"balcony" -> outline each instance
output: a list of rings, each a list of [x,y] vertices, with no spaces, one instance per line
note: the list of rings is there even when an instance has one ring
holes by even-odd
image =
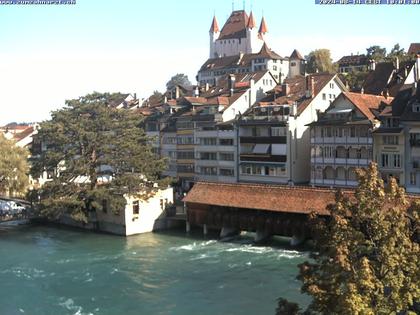
[[[243,145],[243,143],[250,143],[254,144],[258,143],[263,144],[286,144],[287,142],[287,137],[285,136],[267,136],[263,137],[251,136],[242,136],[240,137],[240,141]]]

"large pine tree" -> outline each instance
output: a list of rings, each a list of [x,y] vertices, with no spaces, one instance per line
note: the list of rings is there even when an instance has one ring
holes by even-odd
[[[148,138],[141,126],[143,118],[134,112],[128,110],[118,109],[110,106],[118,96],[114,94],[103,94],[95,93],[73,100],[67,101],[65,107],[52,113],[52,119],[41,124],[37,140],[42,143],[42,149],[32,153],[33,159],[31,171],[34,177],[38,177],[48,170],[53,177],[39,190],[41,213],[53,219],[59,218],[64,213],[70,214],[74,219],[86,222],[90,213],[105,207],[117,212],[125,207],[125,195],[135,195],[143,199],[149,198],[164,181],[160,180],[160,175],[165,166],[165,162],[154,154]]]
[[[420,302],[420,271],[418,266],[420,255],[418,240],[419,204],[414,202],[410,208],[403,189],[398,186],[395,180],[391,181],[389,187],[385,188],[374,163],[367,170],[358,170],[359,185],[354,196],[337,193],[336,203],[330,207],[331,219],[327,222],[313,218],[314,234],[316,250],[312,256],[313,261],[301,264],[299,278],[303,283],[302,292],[311,295],[313,299],[305,313],[300,313],[297,306],[280,299],[277,315],[306,314],[341,314],[345,315],[370,314],[415,314],[415,302]]]

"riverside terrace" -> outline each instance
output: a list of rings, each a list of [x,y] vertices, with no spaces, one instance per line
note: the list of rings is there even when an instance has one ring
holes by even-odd
[[[0,223],[14,221],[24,221],[29,220],[35,218],[35,215],[31,204],[26,201],[22,200],[5,197],[0,197]]]
[[[326,207],[335,202],[335,190],[324,188],[312,188],[308,186],[297,186],[293,187],[279,185],[247,184],[232,184],[201,182],[197,182],[183,200],[187,209],[187,232],[192,226],[202,226],[205,235],[209,229],[220,230],[220,238],[238,235],[242,231],[256,232],[255,241],[260,243],[273,235],[278,235],[292,237],[291,244],[296,246],[311,237],[309,228],[307,224],[309,215],[314,212],[321,217],[328,218],[330,214]],[[346,190],[342,192],[351,198],[355,190]],[[408,196],[409,201],[420,200],[420,196]]]

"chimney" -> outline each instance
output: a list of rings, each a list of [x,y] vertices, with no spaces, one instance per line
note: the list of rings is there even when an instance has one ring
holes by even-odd
[[[136,99],[137,101],[137,94],[135,92],[133,96],[135,101]]]
[[[205,91],[207,92],[209,89],[210,88],[209,83],[206,83],[205,86]]]
[[[164,97],[164,103],[166,104],[168,101],[168,99],[166,95]]]
[[[286,83],[283,83],[282,86],[282,91],[284,96],[286,96],[290,94],[290,85]]]
[[[369,70],[374,71],[375,71],[376,67],[376,61],[372,59],[369,61]]]
[[[364,94],[364,88],[362,86],[361,90],[361,94]]]
[[[199,93],[199,88],[197,85],[194,91],[194,95],[195,97],[199,97],[200,91]]]
[[[234,74],[230,74],[229,77],[229,84],[230,96],[233,96],[234,92],[235,84],[236,79]]]
[[[312,75],[308,75],[307,77],[306,75],[306,97],[309,98],[313,98],[315,93],[314,88],[315,90],[314,83],[314,77]]]
[[[180,91],[179,86],[176,86],[175,89],[176,93],[175,91],[175,99],[178,99],[180,96]]]
[[[395,68],[398,72],[399,69],[399,65],[400,67],[399,63],[399,59],[400,58],[396,57],[395,66]]]
[[[415,63],[414,68],[414,72],[415,80],[416,82],[420,80],[420,54],[417,54]]]

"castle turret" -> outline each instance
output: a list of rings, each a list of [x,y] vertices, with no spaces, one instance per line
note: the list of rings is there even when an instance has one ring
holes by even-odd
[[[247,39],[247,48],[246,53],[257,53],[261,48],[261,43],[258,37],[258,32],[256,27],[256,23],[253,14],[252,10],[251,12],[248,21],[246,29]]]
[[[259,29],[258,34],[260,39],[265,41],[267,32],[268,34],[268,28],[264,17],[262,17],[262,18]]]
[[[213,18],[213,20],[209,31],[210,39],[210,56],[208,57],[213,58],[218,57],[216,51],[216,41],[219,37],[220,35],[220,31],[219,26],[215,15]]]

